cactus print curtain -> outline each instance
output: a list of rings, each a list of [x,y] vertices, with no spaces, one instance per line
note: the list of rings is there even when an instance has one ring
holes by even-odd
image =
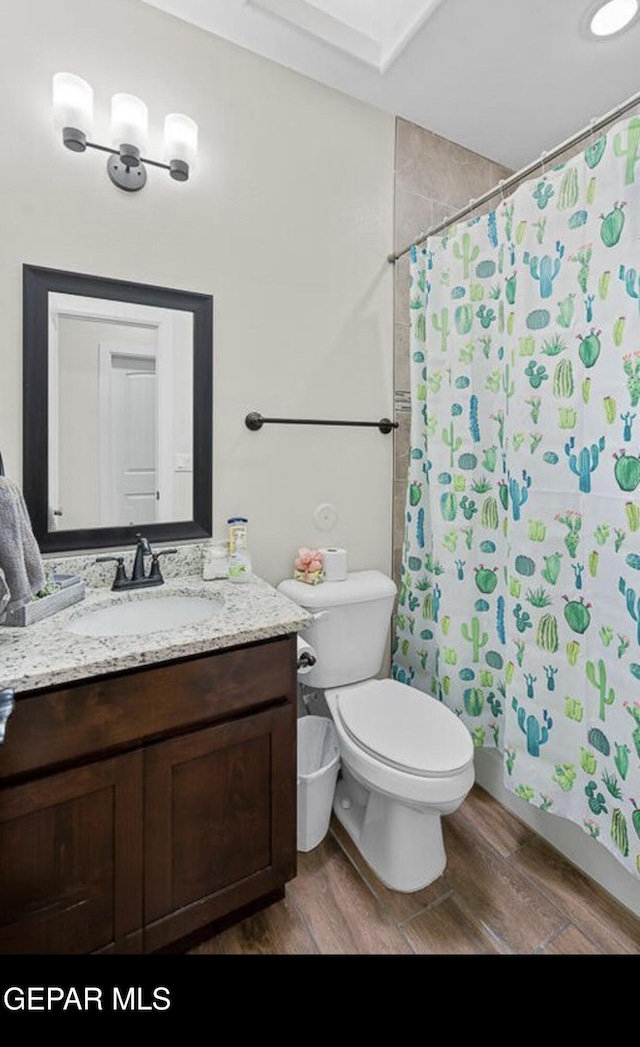
[[[575,822],[636,876],[640,876],[640,118],[622,121],[575,158],[518,188],[489,215],[458,225],[411,253],[412,428],[405,538],[393,661],[393,676],[440,698],[466,723],[476,747],[496,747],[502,755],[505,785],[529,803]]]

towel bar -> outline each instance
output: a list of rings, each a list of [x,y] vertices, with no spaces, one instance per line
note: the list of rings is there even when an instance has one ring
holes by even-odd
[[[343,420],[297,419],[275,418],[266,418],[257,412],[251,412],[245,416],[245,426],[252,431],[259,431],[264,424],[316,425],[373,427],[378,428],[381,433],[388,434],[394,429],[398,428],[398,423],[386,418],[376,422]]]

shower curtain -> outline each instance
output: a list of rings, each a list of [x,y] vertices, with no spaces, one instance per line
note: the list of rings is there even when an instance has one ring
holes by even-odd
[[[466,723],[476,747],[494,747],[501,753],[505,786],[529,803],[574,822],[615,856],[634,876],[640,876],[640,117],[621,121],[572,159],[521,185],[490,214],[459,224],[411,251],[411,444],[401,581],[393,649],[393,676],[440,699]]]

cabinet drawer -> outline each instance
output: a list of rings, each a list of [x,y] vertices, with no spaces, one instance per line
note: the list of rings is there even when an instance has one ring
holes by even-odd
[[[43,768],[136,745],[202,723],[213,722],[279,701],[296,701],[296,634],[265,642],[87,681],[30,696],[17,696],[15,708],[7,724],[4,746],[0,747],[0,780]]]

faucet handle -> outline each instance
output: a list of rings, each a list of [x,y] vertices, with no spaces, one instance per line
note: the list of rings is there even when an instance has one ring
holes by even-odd
[[[93,563],[116,562],[117,564],[116,573],[112,588],[116,588],[122,583],[127,581],[126,573],[124,565],[124,560],[123,556],[106,555],[97,557],[96,558]]]
[[[149,578],[163,582],[164,580],[160,568],[159,560],[160,556],[178,553],[176,548],[165,548],[151,552],[151,565],[149,573]]]

